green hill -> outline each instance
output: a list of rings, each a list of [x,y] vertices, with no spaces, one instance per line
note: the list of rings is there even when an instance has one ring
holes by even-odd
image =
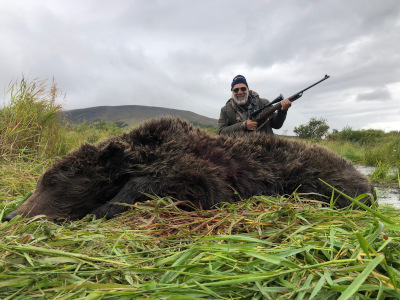
[[[202,127],[208,127],[217,128],[217,119],[210,118],[188,111],[156,107],[133,105],[126,105],[124,106],[102,106],[80,109],[71,110],[62,112],[62,118],[74,123],[80,123],[85,121],[90,122],[98,120],[103,120],[107,122],[120,122],[125,123],[130,126],[135,125],[152,118],[163,116],[176,116],[186,120],[195,125],[198,125]]]

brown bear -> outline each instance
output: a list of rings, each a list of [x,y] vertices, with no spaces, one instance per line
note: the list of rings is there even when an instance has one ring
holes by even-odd
[[[139,127],[128,132],[97,144],[84,144],[58,161],[43,174],[38,181],[36,190],[32,196],[16,210],[5,217],[9,220],[18,214],[29,217],[45,214],[49,219],[79,219],[88,214],[110,218],[129,209],[124,203],[131,204],[148,199],[150,194],[162,197],[169,196],[177,200],[190,201],[194,206],[204,209],[209,209],[220,203],[237,201],[257,194],[268,195],[282,195],[291,194],[296,190],[300,193],[312,193],[306,197],[327,202],[331,201],[332,189],[320,180],[320,178],[351,197],[366,193],[373,195],[374,189],[366,177],[357,171],[351,163],[319,146],[309,146],[296,141],[258,133],[232,136],[218,136],[199,129],[178,118],[165,117],[145,122]],[[352,204],[350,200],[336,193],[337,198],[335,204],[338,209]],[[363,199],[369,204],[370,196]]]

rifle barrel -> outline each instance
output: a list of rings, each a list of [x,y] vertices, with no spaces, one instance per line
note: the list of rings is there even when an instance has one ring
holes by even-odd
[[[303,93],[305,91],[309,89],[323,81],[331,77],[329,75],[325,75],[325,77],[317,82],[304,89],[298,93],[297,94]]]
[[[330,77],[329,75],[325,75],[325,77],[317,82],[304,89],[297,93],[289,97],[288,99],[293,102],[294,101],[301,97],[302,97],[303,93],[307,90],[318,84],[323,81],[329,78]]]

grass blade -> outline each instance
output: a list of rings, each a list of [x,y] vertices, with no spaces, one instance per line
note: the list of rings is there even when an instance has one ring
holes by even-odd
[[[379,255],[373,260],[372,260],[364,270],[352,283],[341,295],[338,299],[339,300],[346,300],[348,299],[357,292],[360,286],[364,283],[367,278],[376,267],[378,265],[384,260],[384,256],[383,255]]]

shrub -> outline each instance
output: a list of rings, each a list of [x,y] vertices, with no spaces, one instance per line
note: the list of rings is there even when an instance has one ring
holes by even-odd
[[[300,125],[299,127],[295,127],[293,131],[299,137],[305,139],[320,139],[328,133],[329,127],[326,120],[325,119],[321,119],[311,118],[308,124],[304,125]]]

